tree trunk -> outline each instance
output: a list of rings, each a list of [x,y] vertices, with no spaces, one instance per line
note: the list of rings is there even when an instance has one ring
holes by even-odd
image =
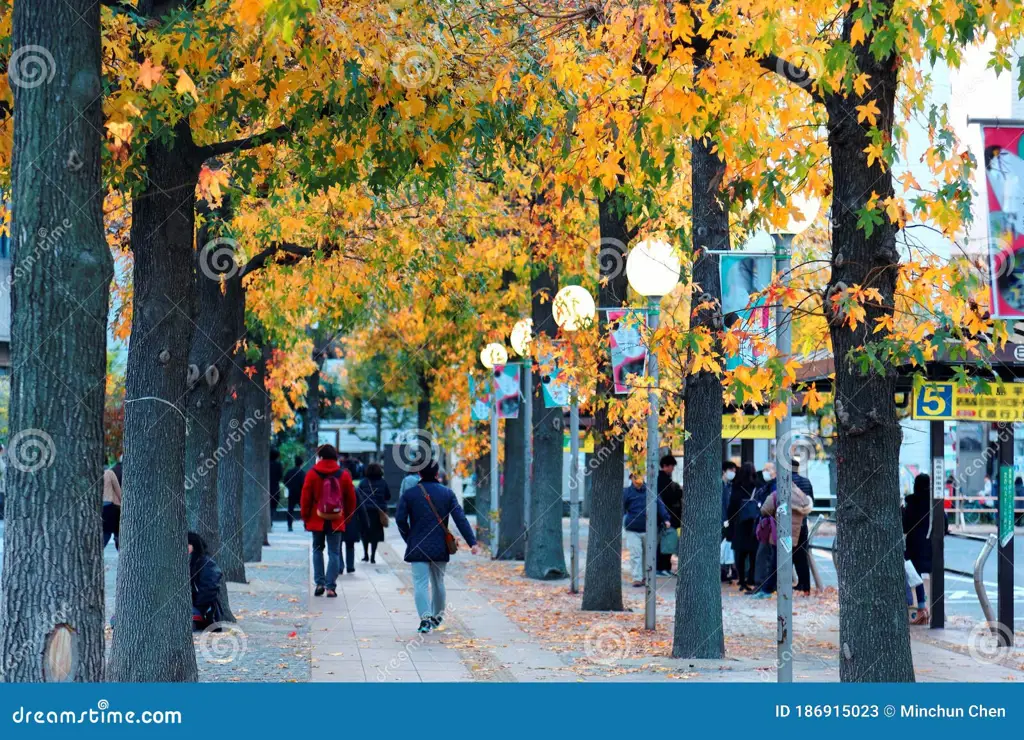
[[[582,609],[597,611],[622,611],[622,499],[625,475],[624,458],[624,436],[614,434],[609,419],[609,404],[618,403],[613,395],[612,368],[607,352],[602,346],[601,361],[608,369],[599,376],[599,403],[594,414],[595,466],[591,475],[591,496],[585,584]],[[624,267],[627,247],[630,238],[622,196],[612,191],[599,202],[599,221],[601,240],[600,262],[602,282],[599,291],[598,305],[603,308],[624,305],[627,295],[627,280]],[[598,317],[600,334],[603,344],[608,333],[607,313],[602,311]]]
[[[534,386],[538,391],[531,400],[533,407],[534,458],[529,527],[525,559],[525,574],[530,578],[546,580],[560,579],[568,575],[565,558],[562,528],[563,510],[562,487],[564,414],[561,408],[545,409],[541,391],[542,377],[540,372],[535,371]],[[553,266],[534,262],[535,272],[531,279],[531,309],[534,337],[545,335],[552,338],[558,331],[552,315],[552,301],[557,289],[557,275]]]
[[[197,676],[191,629],[186,540],[186,519],[184,490],[185,414],[178,405],[185,396],[188,356],[193,330],[193,257],[195,192],[201,163],[186,120],[177,125],[172,142],[153,141],[146,148],[145,159],[148,182],[145,191],[133,199],[131,237],[134,260],[133,319],[126,374],[124,492],[121,526],[121,555],[117,576],[116,616],[108,677],[116,681],[195,681]]]
[[[12,46],[21,60],[11,59],[8,71],[17,115],[14,121],[12,227],[14,254],[12,293],[12,379],[6,497],[6,523],[0,627],[0,679],[7,681],[102,681],[104,648],[104,587],[101,520],[106,324],[112,261],[103,233],[100,154],[102,125],[99,6],[90,0],[38,0],[14,5]]]
[[[246,562],[261,562],[266,518],[269,505],[268,473],[269,457],[264,451],[269,449],[269,438],[264,441],[266,429],[265,422],[265,369],[262,360],[257,364],[256,371],[243,386],[243,397],[245,401],[245,418],[243,422],[244,447],[243,512],[242,520],[243,556]]]
[[[720,564],[722,476],[722,429],[723,397],[721,381],[717,374],[704,371],[686,376],[684,412],[684,490],[686,494],[678,553],[679,559],[673,649],[673,657],[718,659],[725,655],[721,597]],[[720,306],[721,290],[718,256],[706,254],[710,250],[730,249],[728,214],[716,183],[721,183],[727,164],[713,151],[710,139],[693,139],[691,143],[691,179],[693,226],[693,282],[704,294],[692,296],[692,306],[708,301]],[[714,335],[722,329],[720,308],[695,312],[691,318],[692,329],[705,328]]]
[[[220,563],[222,559],[219,517],[218,475],[221,462],[229,453],[221,443],[220,426],[225,390],[232,365],[232,351],[237,341],[235,322],[231,321],[231,308],[240,300],[241,287],[233,252],[226,244],[211,241],[216,237],[211,224],[209,228],[201,228],[197,236],[196,294],[198,307],[195,332],[189,358],[188,376],[185,496],[189,530],[202,536],[212,557]],[[225,578],[221,588],[221,602],[227,621],[234,621],[229,604]]]
[[[490,527],[490,479],[489,456],[485,454],[477,458],[474,462],[475,500],[475,506],[478,540],[487,546],[491,546]]]
[[[840,676],[843,681],[874,682],[910,682],[914,675],[904,595],[903,548],[898,474],[901,433],[895,410],[895,371],[862,373],[849,353],[860,351],[870,342],[887,339],[886,330],[872,336],[879,318],[892,314],[899,259],[895,241],[897,227],[886,218],[868,236],[858,224],[858,214],[875,192],[881,202],[894,194],[891,171],[878,162],[869,167],[864,149],[870,144],[866,129],[857,123],[857,106],[872,98],[880,110],[878,128],[892,134],[898,65],[890,55],[877,61],[869,52],[870,40],[853,48],[859,69],[870,75],[872,86],[865,96],[830,96],[826,101],[834,188],[832,212],[832,267],[827,296],[857,285],[879,290],[882,305],[866,304],[867,315],[852,331],[838,313],[828,316],[835,363],[835,405],[837,421],[837,515],[836,551],[839,587],[840,623]]]
[[[307,386],[305,405],[302,415],[303,425],[303,437],[306,447],[308,456],[313,459],[319,446],[319,414],[320,392],[320,377],[323,360],[323,355],[314,351],[314,360],[317,365],[317,369],[306,378]]]
[[[244,447],[245,398],[244,389],[249,382],[241,367],[244,358],[235,357],[230,367],[220,420],[219,437],[222,448],[226,451],[218,467],[218,502],[220,539],[221,543],[219,564],[226,582],[246,583],[243,551],[243,482],[245,478]]]
[[[526,543],[524,513],[524,491],[526,467],[526,448],[524,436],[524,418],[521,410],[517,419],[506,419],[504,423],[504,440],[505,444],[503,489],[499,514],[500,519],[497,558],[505,560],[521,560],[525,558]]]
[[[432,384],[425,370],[420,370],[417,380],[420,391],[420,396],[417,403],[417,419],[418,429],[426,431],[429,426],[431,416],[432,400]]]

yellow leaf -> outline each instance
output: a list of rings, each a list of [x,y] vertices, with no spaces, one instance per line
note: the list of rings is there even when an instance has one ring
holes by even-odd
[[[870,77],[867,73],[861,73],[855,77],[853,84],[855,92],[858,96],[861,96],[868,90]]]
[[[855,106],[858,113],[857,119],[858,123],[863,123],[866,119],[873,126],[877,125],[877,117],[881,112],[874,100],[869,100],[866,104]]]
[[[850,46],[854,47],[858,44],[863,42],[866,37],[866,32],[862,20],[857,20],[851,29],[850,40]]]
[[[178,94],[191,94],[197,103],[199,99],[195,84],[184,69],[179,69],[177,72],[178,81],[175,89]]]

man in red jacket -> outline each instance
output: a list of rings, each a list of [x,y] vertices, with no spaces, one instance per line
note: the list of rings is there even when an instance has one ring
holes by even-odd
[[[340,549],[346,520],[356,512],[356,496],[351,474],[339,466],[337,449],[330,445],[324,445],[319,448],[315,465],[306,475],[301,494],[300,511],[306,530],[313,533],[313,565],[315,584],[314,596],[321,596],[326,592],[327,597],[337,597],[337,577],[342,568],[341,553]],[[327,518],[320,515],[328,512],[321,506],[325,483],[330,486],[340,485],[342,511]],[[323,553],[326,545],[328,553],[327,571],[325,575]]]

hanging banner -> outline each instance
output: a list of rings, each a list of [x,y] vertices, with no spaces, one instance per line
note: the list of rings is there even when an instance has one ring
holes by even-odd
[[[498,418],[503,419],[518,419],[521,402],[521,365],[517,363],[511,363],[503,366],[496,366],[495,370],[498,393]]]
[[[647,358],[647,348],[643,341],[641,330],[646,324],[646,313],[621,310],[610,310],[606,316],[611,329],[609,338],[613,373],[614,393],[618,395],[629,394],[632,388],[628,380],[630,375],[644,376],[646,372]]]
[[[487,389],[488,384],[482,384],[478,390],[476,379],[470,374],[469,381],[469,390],[471,406],[471,421],[483,422],[489,420],[491,411],[490,404],[490,394]]]
[[[1023,127],[982,126],[988,207],[991,313],[994,318],[1024,318],[1024,162]]]
[[[919,382],[915,383],[911,415],[913,419],[928,420],[964,420],[984,422],[1007,422],[1024,421],[1024,383],[991,383],[987,391],[976,390],[971,387],[960,386],[954,382]]]
[[[565,380],[565,373],[557,364],[552,356],[541,358],[540,364],[542,368],[551,368],[550,373],[541,376],[542,392],[545,408],[567,408],[570,404],[570,389],[568,384]]]
[[[775,344],[775,308],[768,306],[766,296],[756,296],[771,285],[775,255],[743,253],[733,254],[721,254],[719,258],[722,296],[722,306],[725,328],[742,331],[748,337],[741,340],[738,354],[726,358],[726,369],[730,370],[742,365],[758,367],[767,360],[767,353],[761,345],[767,341]]]

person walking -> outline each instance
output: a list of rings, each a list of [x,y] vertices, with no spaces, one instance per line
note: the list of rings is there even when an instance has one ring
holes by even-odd
[[[738,588],[744,592],[752,591],[755,581],[755,557],[758,543],[755,534],[758,511],[754,497],[760,477],[750,461],[742,464],[733,482],[728,509],[728,527],[732,535],[732,544],[738,576]]]
[[[438,482],[438,464],[432,461],[422,470],[418,485],[406,489],[399,499],[395,519],[398,530],[406,544],[405,561],[411,564],[416,607],[420,620],[418,632],[426,634],[441,624],[446,606],[446,593],[444,583],[445,571],[456,542],[448,530],[448,519],[452,519],[475,555],[478,551],[476,537],[454,493],[450,489]]]
[[[735,574],[735,561],[731,542],[732,538],[732,533],[729,528],[729,504],[731,497],[733,483],[737,473],[737,465],[732,460],[724,460],[722,464],[722,494],[721,505],[722,535],[720,563],[721,567],[721,581],[732,584]]]
[[[273,520],[280,503],[281,491],[281,485],[284,473],[283,463],[280,460],[280,452],[276,449],[271,449],[269,455],[270,460],[269,465],[269,494],[270,516],[270,528],[273,529]]]
[[[623,489],[623,525],[627,547],[629,553],[631,574],[634,588],[644,586],[644,548],[646,544],[646,505],[647,491],[643,475],[634,473],[631,477],[631,485]],[[669,527],[670,515],[660,497],[657,502],[659,526]],[[651,543],[656,547],[658,543]]]
[[[919,575],[931,574],[932,569],[932,548],[930,540],[931,516],[931,486],[930,475],[922,473],[916,476],[911,494],[906,497],[902,517],[902,525],[905,538],[905,561],[910,561]],[[914,596],[916,596],[916,614],[911,622],[916,625],[927,624],[930,618],[925,588],[922,582],[912,589],[907,585],[907,599],[909,608],[915,606]]]
[[[111,538],[114,537],[115,547],[119,551],[119,529],[122,500],[122,489],[114,469],[106,469],[103,474],[102,524],[103,528],[103,547],[106,548]]]
[[[337,596],[337,577],[344,567],[341,557],[341,544],[346,525],[346,512],[356,512],[356,497],[351,475],[339,467],[337,450],[330,444],[319,447],[315,465],[306,475],[301,493],[300,510],[306,531],[312,532],[312,554],[315,585],[314,596],[326,595],[332,598]],[[323,553],[326,547],[328,554],[327,569],[325,574]]]
[[[404,495],[406,491],[419,485],[420,481],[420,474],[416,471],[408,471],[400,484],[399,499]]]
[[[677,459],[671,454],[667,454],[660,459],[660,468],[657,479],[658,495],[669,514],[669,529],[677,530],[681,529],[682,523],[683,492],[681,487],[673,479],[673,473],[677,465]],[[668,576],[672,574],[672,551],[664,553],[659,541],[656,569],[658,575]]]
[[[378,544],[384,540],[384,529],[388,523],[387,503],[391,497],[388,485],[384,479],[382,467],[376,463],[372,463],[366,467],[366,476],[361,480],[357,490],[358,506],[365,516],[362,538],[364,554],[362,561],[374,563]]]
[[[297,455],[294,459],[294,466],[284,474],[283,482],[287,490],[287,527],[289,532],[293,531],[294,513],[295,509],[300,507],[302,489],[305,476],[302,457]]]
[[[805,518],[813,510],[813,501],[805,489],[811,486],[806,479],[796,473],[794,468],[790,502],[791,520],[791,530],[793,538],[799,540],[799,534],[804,524]],[[810,594],[810,577],[806,546],[800,553],[800,546],[793,548],[793,567],[799,577],[795,591]],[[761,507],[761,512],[764,516],[773,518],[775,525],[772,529],[769,539],[770,544],[777,548],[778,502],[778,493],[776,488]],[[798,462],[793,460],[792,465],[798,467]]]

